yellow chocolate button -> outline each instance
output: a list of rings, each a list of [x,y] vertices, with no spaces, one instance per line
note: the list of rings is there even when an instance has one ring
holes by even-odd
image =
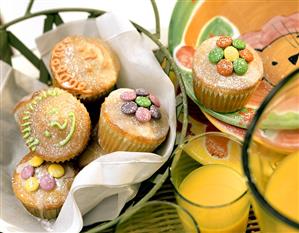
[[[33,192],[37,190],[39,187],[39,182],[37,178],[35,177],[32,177],[28,178],[25,182],[25,190],[29,192]]]
[[[65,172],[63,166],[62,166],[58,164],[51,164],[48,168],[48,172],[51,176],[55,178],[59,178],[63,176]]]
[[[29,164],[34,167],[39,167],[44,161],[41,157],[37,156],[32,157],[29,161]]]
[[[232,46],[228,46],[228,47],[224,49],[224,57],[229,60],[233,62],[234,61],[238,58],[239,58],[239,53],[237,49]]]

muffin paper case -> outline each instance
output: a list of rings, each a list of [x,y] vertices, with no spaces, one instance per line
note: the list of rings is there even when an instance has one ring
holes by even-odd
[[[11,176],[16,164],[27,152],[26,148],[12,113],[13,106],[24,96],[45,86],[38,81],[18,74],[5,64],[1,63],[1,138],[1,183],[1,206],[0,231],[15,231],[30,232],[34,231],[79,232],[83,226],[97,222],[111,220],[117,217],[127,201],[131,200],[138,191],[139,183],[147,179],[157,171],[169,157],[174,146],[176,125],[175,104],[175,93],[174,88],[170,80],[162,70],[149,45],[128,20],[112,13],[107,13],[95,19],[72,22],[62,25],[38,38],[36,42],[44,62],[48,67],[51,49],[57,42],[69,35],[81,35],[98,37],[106,41],[117,54],[121,64],[121,69],[117,87],[137,88],[142,86],[158,97],[168,114],[170,130],[167,138],[155,153],[116,152],[102,156],[89,164],[81,170],[74,180],[71,190],[56,221],[39,220],[29,215],[15,197],[11,187]]]

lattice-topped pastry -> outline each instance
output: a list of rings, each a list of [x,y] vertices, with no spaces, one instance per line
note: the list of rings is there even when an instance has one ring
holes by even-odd
[[[79,98],[87,100],[93,100],[109,92],[115,85],[118,77],[120,66],[115,53],[110,49],[108,45],[99,39],[80,36],[69,36],[56,44],[52,51],[50,62],[50,66],[52,74],[53,85],[66,90]]]
[[[58,162],[71,159],[80,153],[85,147],[88,141],[90,134],[90,130],[91,124],[89,115],[83,104],[73,96],[65,91],[58,88],[50,88],[47,90],[43,90],[35,92],[31,96],[24,99],[18,104],[15,110],[15,116],[27,146],[30,150],[35,152],[47,161]]]
[[[40,218],[51,219],[57,217],[62,206],[67,196],[77,171],[70,162],[62,163],[58,164],[45,161],[34,152],[29,152],[20,162],[15,169],[12,180],[12,186],[17,198],[21,201],[25,208],[32,214]]]

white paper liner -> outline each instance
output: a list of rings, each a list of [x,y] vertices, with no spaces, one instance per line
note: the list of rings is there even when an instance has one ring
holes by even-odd
[[[3,63],[0,63],[1,69],[1,128],[1,175],[0,230],[5,231],[40,232],[48,230],[58,232],[79,232],[83,226],[102,221],[112,220],[118,216],[125,203],[133,198],[138,191],[139,183],[147,179],[157,171],[169,157],[174,146],[176,125],[175,104],[175,93],[173,85],[161,68],[151,50],[142,37],[128,20],[112,13],[107,13],[97,18],[73,22],[62,25],[36,39],[38,49],[46,65],[48,66],[51,49],[58,41],[69,35],[81,35],[99,37],[107,42],[117,54],[120,60],[121,66],[120,78],[117,84],[118,87],[138,88],[142,86],[158,97],[168,113],[170,129],[168,137],[156,153],[116,152],[102,156],[82,169],[75,179],[67,199],[56,221],[52,223],[47,221],[41,221],[29,215],[15,197],[11,187],[11,178],[12,172],[18,162],[28,151],[22,139],[12,113],[13,107],[22,97],[37,89],[41,89],[44,85],[34,79],[26,77]]]

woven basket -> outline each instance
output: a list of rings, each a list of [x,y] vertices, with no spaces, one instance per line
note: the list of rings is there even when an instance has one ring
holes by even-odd
[[[12,63],[12,48],[17,50],[40,71],[39,78],[40,81],[49,85],[51,84],[51,78],[45,65],[40,58],[35,55],[29,48],[9,30],[10,26],[11,26],[28,19],[40,16],[45,16],[43,28],[44,33],[51,30],[55,24],[57,26],[64,23],[59,13],[68,12],[83,12],[88,13],[88,18],[95,18],[105,13],[104,11],[96,9],[72,8],[68,8],[54,9],[31,13],[31,10],[34,0],[30,0],[25,15],[12,21],[0,26],[0,59],[11,65]],[[159,41],[160,35],[160,26],[158,10],[155,1],[151,0],[156,22],[156,31],[154,35],[139,25],[133,22],[132,23],[139,32],[142,33],[152,40],[159,48],[159,50],[155,52],[156,57],[166,59],[167,67],[162,66],[167,75],[172,72],[171,78],[173,82],[177,82],[181,92],[177,99],[177,117],[181,114],[183,115],[182,128],[181,132],[178,136],[177,140],[177,144],[183,143],[186,134],[188,121],[187,104],[187,100],[185,88],[179,71],[170,54],[166,47]],[[97,224],[83,228],[83,231],[92,232],[111,232],[116,223],[123,218],[129,216],[141,205],[151,199],[167,178],[169,174],[169,160],[149,179],[143,182],[135,198],[126,205],[121,215],[117,218],[111,221]]]

